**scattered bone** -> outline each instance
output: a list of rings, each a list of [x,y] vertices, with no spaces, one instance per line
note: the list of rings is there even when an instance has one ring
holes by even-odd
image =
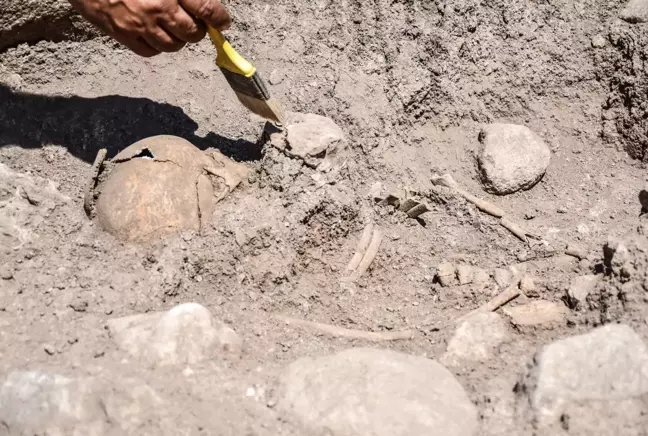
[[[373,233],[371,241],[368,247],[366,252],[353,276],[353,281],[357,280],[366,272],[376,256],[380,245],[382,240],[382,233],[379,228],[375,228]]]
[[[587,256],[587,251],[584,249],[578,246],[571,244],[569,244],[565,252],[566,254],[577,258],[580,260],[585,259],[589,256]]]
[[[416,218],[421,215],[429,211],[429,209],[426,204],[422,203],[416,205],[406,212],[409,218]]]
[[[378,202],[378,204],[382,206],[389,205],[393,206],[398,210],[407,214],[408,218],[416,218],[430,210],[428,206],[422,202],[406,189],[404,195],[390,194],[383,198],[379,197],[374,197],[374,200]]]
[[[355,254],[347,268],[347,272],[350,274],[342,281],[352,282],[356,281],[366,272],[377,255],[382,239],[382,233],[380,229],[371,225],[366,227],[364,231]],[[367,245],[367,234],[371,234],[371,238]],[[366,250],[363,255],[362,252],[363,250]],[[362,256],[359,261],[357,259]]]
[[[520,290],[526,294],[527,295],[535,293],[536,289],[536,286],[532,277],[528,275],[524,275],[521,280],[520,283]]]
[[[356,270],[362,259],[369,245],[373,233],[374,227],[373,223],[369,223],[364,229],[354,255],[347,267],[347,272],[352,272]]]
[[[464,285],[469,284],[473,281],[474,272],[472,267],[468,265],[459,265],[456,269],[457,273],[457,277],[460,285]]]
[[[448,262],[442,262],[437,268],[437,279],[442,286],[447,287],[455,285],[456,275],[456,271],[455,267],[452,263]]]
[[[503,309],[503,311],[511,320],[515,325],[522,326],[551,325],[565,322],[566,317],[570,311],[563,305],[544,300],[536,300],[526,304],[514,307]]]
[[[380,206],[384,206],[389,205],[393,206],[398,207],[400,201],[398,196],[393,194],[388,194],[386,197],[377,199]]]
[[[515,277],[512,283],[509,287],[489,301],[478,308],[458,318],[455,322],[460,322],[478,313],[493,312],[519,296],[520,292],[518,285],[520,281],[520,277]]]
[[[279,316],[278,318],[288,325],[292,325],[318,331],[325,334],[336,337],[341,337],[355,339],[361,339],[378,342],[384,341],[408,340],[414,338],[414,332],[410,330],[397,331],[391,332],[373,332],[348,329],[327,324],[287,317]]]
[[[479,198],[462,189],[449,173],[442,176],[433,175],[431,180],[434,185],[447,187],[474,205],[480,210],[488,214],[500,219],[500,225],[508,230],[514,235],[524,242],[528,244],[528,237],[535,239],[540,239],[537,235],[531,234],[515,223],[505,217],[504,211],[497,206],[485,200]]]
[[[399,205],[397,209],[398,210],[402,212],[407,212],[411,209],[419,204],[418,202],[411,198],[406,198],[406,199],[402,201]]]
[[[93,208],[95,201],[95,189],[97,185],[102,166],[104,164],[107,154],[107,149],[102,149],[98,151],[91,169],[91,175],[86,187],[84,195],[84,210],[88,217],[92,217],[93,213]]]
[[[505,218],[501,218],[500,225],[508,230],[519,239],[524,242],[528,244],[527,232],[520,227],[520,226]]]
[[[442,176],[433,175],[431,182],[435,185],[440,186],[444,186],[451,189],[458,194],[474,205],[480,210],[497,218],[503,217],[505,213],[501,208],[485,200],[479,198],[462,189],[449,173]]]

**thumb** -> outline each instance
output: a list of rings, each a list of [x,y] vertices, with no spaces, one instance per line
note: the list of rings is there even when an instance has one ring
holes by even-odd
[[[232,21],[231,17],[219,0],[180,0],[180,5],[190,14],[206,23],[208,25],[220,30],[225,30],[229,28]]]

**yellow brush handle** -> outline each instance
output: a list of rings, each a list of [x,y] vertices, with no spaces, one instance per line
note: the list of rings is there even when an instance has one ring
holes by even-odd
[[[253,76],[256,71],[255,67],[235,51],[234,49],[220,31],[208,25],[207,27],[208,32],[213,44],[216,48],[217,52],[217,56],[216,63],[218,67],[224,68],[234,73],[249,77]]]

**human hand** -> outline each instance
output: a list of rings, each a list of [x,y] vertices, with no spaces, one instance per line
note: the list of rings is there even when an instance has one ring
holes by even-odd
[[[205,23],[220,30],[226,30],[231,25],[231,17],[219,0],[69,0],[72,5],[87,20],[113,38],[141,56],[150,57],[163,52],[176,52],[189,43],[199,42],[205,35],[206,31]]]

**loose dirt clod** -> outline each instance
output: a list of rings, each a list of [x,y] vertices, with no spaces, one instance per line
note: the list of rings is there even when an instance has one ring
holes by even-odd
[[[86,212],[92,212],[91,199],[98,198],[94,208],[99,222],[106,231],[123,240],[135,242],[143,242],[183,230],[202,231],[210,221],[215,204],[231,192],[240,182],[247,172],[244,165],[233,162],[218,152],[207,155],[182,138],[162,135],[141,140],[125,149],[105,165],[109,168],[106,175],[99,173],[100,183],[96,184],[97,175],[93,174],[88,184],[85,206]],[[95,171],[101,171],[105,151],[101,151],[95,162]]]

